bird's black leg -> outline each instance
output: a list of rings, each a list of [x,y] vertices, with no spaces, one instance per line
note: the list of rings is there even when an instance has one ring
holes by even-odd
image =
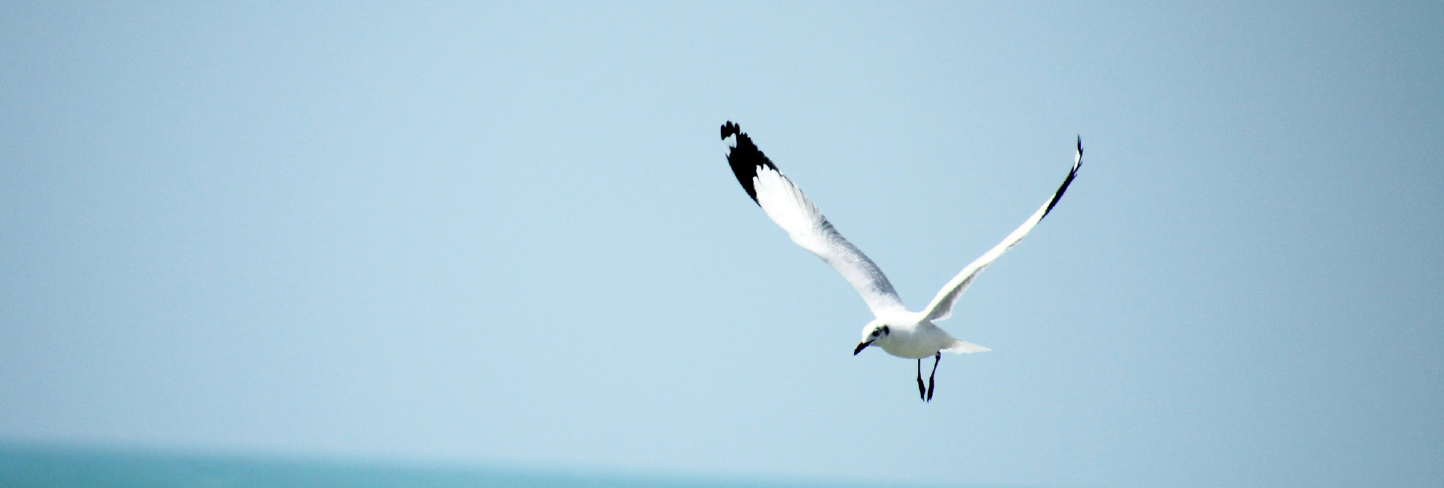
[[[935,354],[935,363],[931,374],[928,381],[928,386],[925,401],[930,402],[933,395],[934,379],[937,367],[941,357],[941,353],[939,352]],[[921,387],[921,379],[919,375],[919,384]],[[919,365],[921,360],[919,359]]]
[[[923,381],[921,377],[921,357],[918,360],[918,373],[917,380],[918,386],[920,393],[920,399],[924,399],[926,402],[926,392]]]

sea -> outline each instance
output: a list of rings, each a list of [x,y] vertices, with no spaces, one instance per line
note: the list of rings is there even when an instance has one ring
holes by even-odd
[[[0,444],[0,488],[411,488],[511,487],[544,488],[599,487],[692,488],[790,488],[838,486],[832,483],[770,482],[763,480],[715,479],[693,479],[677,477],[490,468],[431,466],[259,456],[194,453],[140,449]],[[852,487],[882,486],[847,484]]]

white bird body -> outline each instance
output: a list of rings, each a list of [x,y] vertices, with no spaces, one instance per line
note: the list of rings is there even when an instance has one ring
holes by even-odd
[[[875,263],[842,236],[795,184],[788,180],[737,125],[729,121],[721,128],[721,137],[727,145],[727,159],[738,181],[770,219],[787,232],[793,242],[816,255],[842,275],[864,299],[875,318],[863,327],[862,340],[856,348],[854,355],[869,346],[878,346],[891,355],[919,360],[918,385],[924,400],[931,400],[932,378],[925,390],[921,378],[921,359],[931,355],[939,362],[941,351],[959,354],[988,351],[986,347],[958,340],[933,323],[948,318],[956,301],[981,271],[1022,239],[1051,211],[1075,177],[1081,164],[1082,149],[1080,137],[1074,164],[1067,178],[1050,199],[1019,227],[998,244],[968,265],[942,288],[926,309],[919,312],[908,311],[893,287]]]
[[[864,327],[864,342],[873,329],[882,325],[889,325],[889,333],[880,336],[872,342],[871,346],[879,347],[893,356],[912,359],[920,359],[936,355],[940,351],[958,353],[981,352],[989,349],[958,340],[926,318],[921,312],[905,311],[885,314]]]

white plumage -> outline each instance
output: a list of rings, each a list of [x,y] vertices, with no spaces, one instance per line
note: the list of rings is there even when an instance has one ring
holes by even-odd
[[[925,389],[921,377],[921,358],[935,356],[934,377],[941,352],[968,353],[988,351],[988,348],[955,339],[933,322],[948,319],[958,299],[982,270],[1019,242],[1048,214],[1069,186],[1081,165],[1082,147],[1079,137],[1074,163],[1066,179],[1053,195],[1019,227],[998,244],[971,263],[945,285],[922,312],[913,312],[906,309],[894,288],[876,264],[843,237],[802,191],[776,168],[737,125],[729,121],[722,126],[721,135],[727,146],[727,158],[740,184],[769,217],[787,233],[793,242],[816,255],[840,273],[858,292],[874,315],[874,319],[864,326],[861,340],[854,354],[869,346],[877,346],[894,356],[917,359],[920,396],[925,400],[931,400],[933,381],[931,376]]]

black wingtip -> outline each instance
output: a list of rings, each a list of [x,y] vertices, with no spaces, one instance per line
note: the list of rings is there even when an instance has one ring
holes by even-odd
[[[740,126],[729,120],[725,124],[721,126],[721,139],[725,140],[728,137],[735,134],[740,134],[741,132]]]
[[[1061,198],[1075,177],[1081,165],[1081,159],[1083,152],[1080,135],[1078,137],[1076,145],[1077,149],[1077,159],[1069,174],[1060,186],[1044,212],[1043,217],[1046,217]]]
[[[721,128],[721,139],[725,140],[729,137],[735,135],[736,137],[735,145],[727,154],[728,161],[739,183],[753,200],[760,205],[758,201],[753,181],[757,174],[759,168],[769,168],[776,171],[776,167],[769,160],[753,143],[746,133],[742,133],[739,125],[729,120]]]

